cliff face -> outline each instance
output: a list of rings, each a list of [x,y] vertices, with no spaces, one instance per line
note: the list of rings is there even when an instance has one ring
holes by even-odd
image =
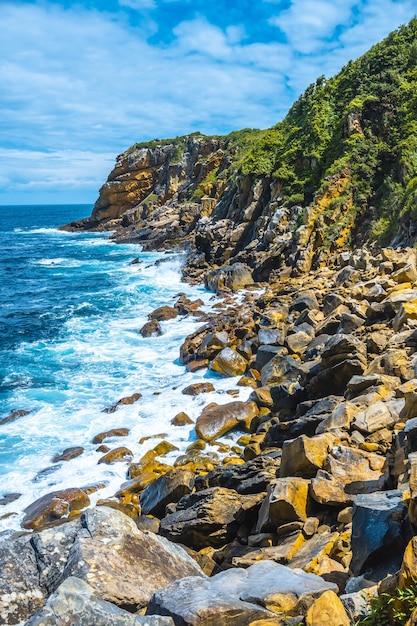
[[[299,274],[328,263],[335,251],[362,245],[413,245],[417,237],[417,98],[417,22],[414,18],[409,25],[400,28],[358,60],[350,63],[335,77],[328,80],[321,77],[296,101],[282,122],[264,131],[247,129],[222,137],[206,137],[198,133],[184,137],[135,145],[118,157],[115,168],[102,188],[91,218],[73,226],[116,229],[115,240],[141,243],[146,248],[158,249],[170,246],[188,246],[191,251],[186,272],[189,277],[198,277],[210,266],[242,261],[253,268],[255,280],[264,280],[275,274]]]

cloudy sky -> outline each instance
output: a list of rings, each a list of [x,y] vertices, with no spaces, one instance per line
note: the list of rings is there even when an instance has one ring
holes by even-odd
[[[267,128],[282,119],[294,99],[319,75],[333,76],[349,59],[356,58],[398,26],[407,22],[417,13],[416,0],[0,0],[0,204],[59,203],[93,203],[118,154],[137,141],[177,136],[198,130],[207,134],[222,134],[244,127]]]

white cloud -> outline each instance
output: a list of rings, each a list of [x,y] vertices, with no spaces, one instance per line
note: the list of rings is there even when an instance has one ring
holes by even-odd
[[[153,21],[132,27],[125,13],[111,13],[75,6],[67,9],[44,0],[40,4],[3,2],[1,6],[2,35],[0,39],[0,131],[7,154],[0,153],[2,176],[8,180],[8,186],[52,186],[101,184],[112,166],[114,157],[133,143],[155,137],[168,137],[199,130],[208,134],[217,134],[244,127],[268,127],[280,120],[298,94],[320,74],[331,75],[388,33],[395,25],[409,20],[415,12],[412,0],[341,0],[336,5],[328,0],[292,0],[288,9],[279,13],[278,4],[269,0],[253,0],[267,3],[277,35],[274,41],[253,40],[249,37],[251,25],[242,23],[215,25],[202,13],[189,20],[182,20],[173,29],[170,43],[152,44],[150,37],[163,27],[163,4],[179,0],[119,0],[119,5],[142,10],[154,8]],[[287,36],[284,44],[280,32]],[[87,155],[82,165],[81,154]]]

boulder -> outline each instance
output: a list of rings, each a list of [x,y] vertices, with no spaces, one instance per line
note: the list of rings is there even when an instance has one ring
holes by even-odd
[[[44,607],[26,623],[26,626],[55,626],[59,624],[79,624],[85,626],[91,625],[98,626],[175,626],[172,618],[165,616],[150,616],[146,617],[133,614],[99,598],[93,588],[82,580],[75,577],[68,577],[49,598]]]
[[[151,312],[148,316],[150,320],[162,321],[176,318],[179,313],[178,308],[165,305],[165,306],[160,307]]]
[[[104,507],[86,510],[83,516],[82,527],[71,549],[64,572],[64,577],[75,576],[87,582],[101,598],[133,612],[141,609],[147,605],[153,593],[167,586],[175,580],[188,576],[205,576],[195,561],[180,547],[155,534],[140,531],[134,521],[119,511]]]
[[[41,608],[48,594],[46,589],[40,584],[37,558],[30,541],[30,536],[23,536],[13,540],[4,541],[0,542],[0,619],[2,624],[24,624],[27,619]]]
[[[192,396],[196,396],[202,393],[209,393],[215,391],[214,385],[210,382],[202,382],[198,383],[194,383],[186,387],[182,390],[182,394]]]
[[[44,495],[24,509],[25,514],[22,522],[22,526],[27,529],[38,530],[45,526],[63,518],[67,518],[69,514],[77,512],[89,506],[90,500],[84,491],[77,488],[69,488]]]
[[[237,291],[253,284],[254,282],[251,269],[246,265],[242,263],[234,263],[233,265],[227,266],[221,268],[208,271],[204,277],[205,287],[209,290],[219,294],[225,290]]]
[[[351,427],[360,431],[366,436],[384,428],[392,428],[399,418],[398,414],[391,410],[389,404],[382,401],[378,401],[356,414],[351,424]]]
[[[142,336],[146,338],[149,337],[154,336],[158,336],[162,335],[162,329],[158,321],[159,320],[153,320],[146,322],[139,331]]]
[[[172,616],[176,624],[184,626],[208,626],[214,624],[218,626],[241,626],[250,624],[256,620],[276,617],[276,614],[298,615],[302,612],[327,590],[336,591],[337,587],[312,574],[307,574],[300,570],[293,570],[283,565],[269,561],[261,561],[245,569],[236,568],[224,571],[210,578],[201,579],[193,577],[177,581],[154,595],[147,609],[147,614],[167,614]]]
[[[228,333],[226,331],[218,331],[206,334],[202,341],[197,350],[197,355],[199,359],[212,359],[224,348],[229,346],[230,341]]]
[[[285,441],[282,450],[280,477],[293,476],[298,476],[304,478],[310,478],[316,475],[318,469],[322,467],[334,442],[334,436],[328,433],[323,434],[310,437],[303,435],[292,440]]]
[[[176,414],[172,420],[171,421],[171,425],[178,426],[182,426],[194,423],[192,419],[184,412],[179,412],[181,413]]]
[[[234,401],[223,405],[212,404],[208,405],[198,417],[196,421],[195,429],[198,437],[206,441],[211,441],[221,436],[233,428],[238,426],[249,430],[252,422],[259,412],[255,402]]]
[[[406,545],[404,535],[404,521],[407,514],[407,507],[403,500],[403,495],[401,491],[395,490],[358,495],[354,498],[352,514],[352,535],[351,539],[352,557],[350,567],[354,576],[360,575],[366,568],[369,561],[378,556],[381,561],[388,555],[391,559],[394,554],[401,563],[403,553]]]
[[[105,454],[98,460],[98,464],[104,463],[107,464],[111,464],[117,462],[130,461],[133,457],[133,452],[129,449],[125,447],[121,446],[109,451]]]
[[[346,612],[342,602],[334,591],[328,590],[323,593],[319,598],[315,600],[308,610],[306,615],[305,626],[323,626],[327,624],[334,626],[350,626],[351,622]]]
[[[327,341],[321,355],[321,361],[317,371],[314,371],[312,376],[309,381],[307,387],[310,393],[314,397],[322,397],[328,394],[329,388],[333,394],[340,395],[344,393],[348,381],[354,376],[363,373],[367,365],[366,356],[366,347],[364,343],[352,335],[339,334],[332,337]]]
[[[140,502],[142,513],[154,515],[161,518],[165,512],[166,505],[170,503],[177,502],[185,495],[191,493],[194,485],[194,473],[186,469],[174,469],[161,476],[152,482],[145,488],[140,497]]]
[[[308,506],[308,497],[309,481],[298,477],[287,477],[273,480],[268,486],[267,493],[260,510],[256,528],[256,532],[262,532],[274,529],[289,522],[298,521],[305,521],[308,516],[307,508]]]
[[[105,413],[114,413],[121,406],[130,405],[138,401],[142,396],[142,394],[138,393],[133,394],[122,398],[117,402],[113,405],[102,410]],[[126,430],[128,429],[115,429],[109,432],[114,432]],[[125,436],[123,435],[114,434],[112,435],[106,435],[109,436]],[[94,444],[98,442],[93,441]]]
[[[264,494],[242,495],[233,490],[219,487],[214,487],[182,497],[175,508],[175,512],[166,515],[161,521],[160,533],[172,541],[177,541],[197,550],[210,546],[219,547],[234,538],[239,527],[247,518],[255,518]]]
[[[110,438],[119,437],[126,437],[129,433],[129,429],[125,428],[117,428],[97,434],[93,439],[92,442],[94,444],[99,444],[106,440]]]
[[[71,447],[66,449],[61,453],[55,455],[52,459],[52,463],[57,463],[62,461],[66,461],[70,460],[79,456],[84,452],[84,448],[79,446]]]
[[[245,373],[247,366],[247,360],[235,350],[229,347],[225,347],[216,355],[210,364],[210,368],[214,371],[228,377],[240,376]]]
[[[335,506],[351,504],[356,494],[369,493],[381,490],[385,487],[388,476],[388,466],[385,457],[369,452],[340,445],[336,445],[332,449],[322,469],[318,470],[316,477],[311,479],[311,486],[310,491],[312,498],[321,504],[335,505]]]
[[[214,469],[206,475],[197,477],[195,483],[197,491],[211,487],[224,487],[229,489],[233,489],[239,493],[244,494],[260,493],[266,491],[268,483],[277,477],[280,465],[279,460],[266,456],[259,456],[241,465],[222,466]]]

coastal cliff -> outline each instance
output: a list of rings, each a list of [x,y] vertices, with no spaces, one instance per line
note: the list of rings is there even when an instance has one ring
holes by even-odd
[[[244,129],[223,137],[207,137],[198,133],[170,140],[157,140],[132,146],[117,158],[115,167],[101,189],[91,217],[69,227],[113,229],[115,241],[140,243],[145,249],[162,249],[175,246],[186,247],[191,252],[186,275],[199,279],[212,264],[222,265],[232,262],[244,262],[252,268],[255,280],[266,280],[283,272],[302,273],[325,264],[335,251],[365,244],[373,248],[391,243],[395,246],[413,245],[417,236],[415,221],[417,167],[416,72],[417,47],[416,42],[417,20],[412,20],[409,25],[400,28],[358,60],[350,63],[334,78],[318,78],[294,104],[282,122],[267,130]]]
[[[158,339],[167,320],[196,315],[203,324],[182,343],[178,360],[191,372],[201,372],[203,380],[182,391],[201,399],[201,411],[194,424],[184,412],[177,413],[171,425],[190,424],[195,440],[170,463],[164,458],[173,449],[166,436],[141,458],[132,460],[123,445],[106,451],[100,462],[126,462],[128,479],[112,497],[89,509],[89,488],[50,493],[26,508],[23,525],[35,534],[13,537],[0,552],[1,576],[0,612],[6,624],[39,625],[80,618],[86,623],[179,626],[385,625],[417,624],[417,256],[416,252],[417,126],[417,20],[412,20],[334,78],[317,80],[298,100],[281,123],[266,131],[246,129],[224,137],[191,136],[136,145],[119,156],[90,217],[66,228],[108,229],[117,242],[137,242],[147,249],[186,248],[189,255],[183,274],[189,280],[202,280],[223,298],[210,313],[203,313],[200,303],[180,295],[174,304],[154,310],[140,333]],[[203,377],[208,370],[251,390],[246,402],[232,398],[224,405],[203,402],[214,385]],[[128,435],[125,427],[95,435],[96,444]],[[118,400],[106,412],[139,400],[139,393]],[[222,440],[236,431],[238,439]]]

